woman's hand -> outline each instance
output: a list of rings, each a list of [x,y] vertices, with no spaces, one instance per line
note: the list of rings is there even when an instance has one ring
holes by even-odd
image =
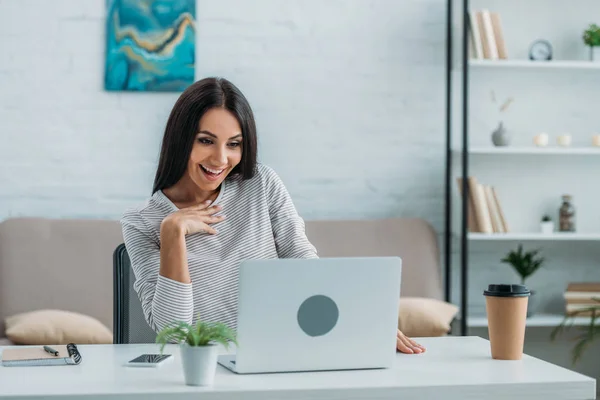
[[[397,350],[403,353],[412,354],[422,353],[426,351],[425,347],[417,343],[413,340],[407,337],[399,330],[397,332]]]
[[[210,201],[207,201],[198,205],[181,209],[167,216],[161,223],[161,230],[165,229],[169,230],[173,229],[186,235],[200,232],[204,232],[216,235],[217,231],[209,225],[222,221],[225,217],[224,215],[216,216],[214,214],[220,211],[221,207],[217,205],[209,207]]]

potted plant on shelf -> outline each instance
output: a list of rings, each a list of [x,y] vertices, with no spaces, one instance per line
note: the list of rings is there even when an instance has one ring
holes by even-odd
[[[553,329],[550,336],[552,341],[554,341],[558,335],[573,327],[573,318],[580,316],[589,316],[590,320],[589,323],[577,327],[582,333],[575,337],[576,342],[577,341],[573,347],[572,352],[572,360],[573,366],[581,358],[585,349],[592,343],[594,339],[600,337],[600,325],[596,323],[600,318],[600,298],[594,297],[591,299],[599,304],[582,309],[567,314],[559,325]]]
[[[543,264],[545,260],[541,257],[537,257],[540,250],[532,250],[524,253],[522,244],[519,244],[518,249],[510,251],[501,261],[510,265],[511,265],[521,278],[521,284],[525,284],[526,279],[535,273]],[[530,289],[531,294],[528,301],[527,318],[531,317],[535,311],[536,291]]]
[[[180,344],[180,350],[185,380],[185,384],[193,386],[207,386],[213,383],[217,365],[218,349],[218,344],[223,344],[227,349],[231,341],[237,345],[234,331],[223,323],[202,321],[198,318],[197,322],[193,325],[180,321],[171,322],[157,334],[156,342],[161,344],[161,355],[167,343],[176,343]]]
[[[593,61],[600,62],[600,27],[596,24],[590,24],[588,28],[584,31],[583,36],[583,40],[586,45],[590,47],[590,60]]]
[[[549,215],[548,216],[547,214],[543,216],[540,225],[541,223],[541,232],[544,234],[549,234],[553,233],[554,229],[554,223]]]

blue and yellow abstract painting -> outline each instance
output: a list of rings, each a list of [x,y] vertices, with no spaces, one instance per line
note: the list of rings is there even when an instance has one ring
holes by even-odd
[[[107,0],[105,90],[128,91],[182,91],[195,80],[195,16],[196,0]]]

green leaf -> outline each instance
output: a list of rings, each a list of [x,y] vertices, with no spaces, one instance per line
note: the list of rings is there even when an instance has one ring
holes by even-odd
[[[196,323],[193,326],[183,321],[174,321],[166,325],[157,335],[156,342],[161,344],[160,349],[162,353],[167,343],[186,343],[191,346],[204,346],[213,343],[219,343],[223,345],[227,348],[230,343],[235,343],[237,346],[236,332],[224,324],[217,322],[208,322],[202,321],[198,315]]]

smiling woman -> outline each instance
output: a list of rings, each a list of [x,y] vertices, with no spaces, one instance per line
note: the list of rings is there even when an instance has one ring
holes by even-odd
[[[255,121],[248,101],[237,87],[223,78],[206,78],[191,85],[176,102],[166,125],[152,196],[143,203],[126,211],[121,221],[125,243],[136,279],[134,287],[140,299],[146,320],[156,332],[175,320],[195,324],[198,318],[208,322],[222,322],[235,330],[237,324],[238,268],[241,260],[248,259],[291,258],[317,258],[317,251],[305,235],[304,222],[297,212],[290,196],[279,176],[270,167],[256,162],[257,142]],[[398,331],[397,348],[404,353],[421,353],[425,349]]]

